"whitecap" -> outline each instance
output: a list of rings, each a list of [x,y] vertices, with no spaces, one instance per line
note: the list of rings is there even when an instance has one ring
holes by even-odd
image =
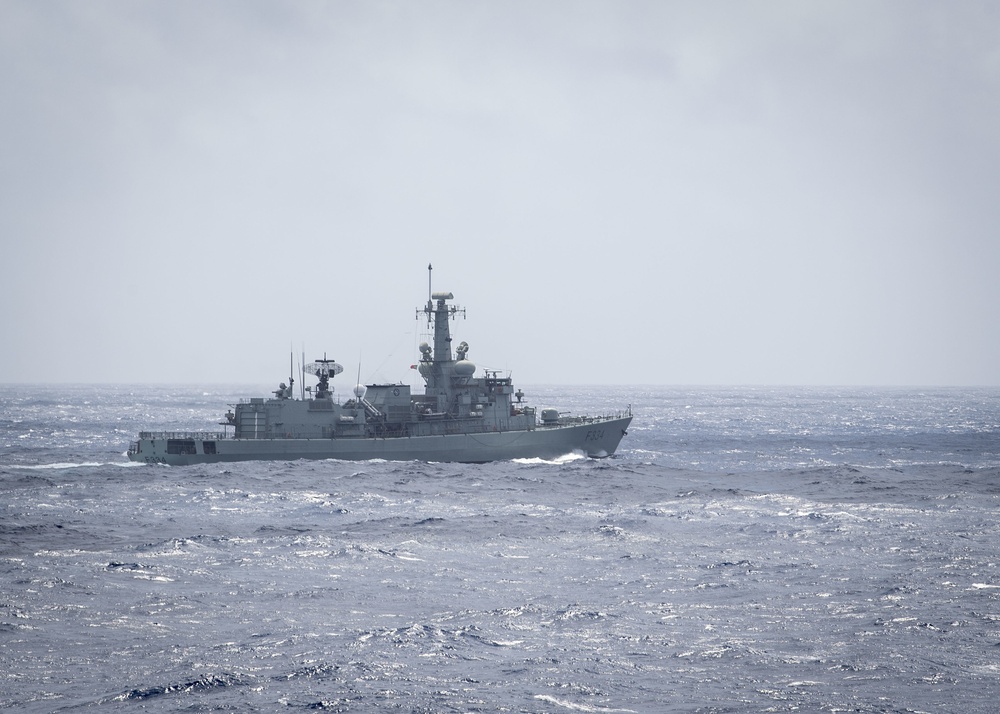
[[[560,700],[550,695],[540,694],[533,698],[574,711],[609,713],[624,713],[635,714],[634,710],[617,708],[609,708],[592,705],[578,704],[564,700]]]
[[[107,466],[128,468],[133,467],[145,466],[146,464],[138,462],[127,461],[125,462],[90,462],[76,463],[62,462],[47,464],[23,465],[13,465],[12,468],[31,470],[52,470],[76,468],[97,467]]]
[[[539,457],[527,458],[519,458],[511,460],[515,463],[524,464],[537,464],[560,465],[570,463],[589,458],[584,454],[575,451],[552,459],[544,459]]]

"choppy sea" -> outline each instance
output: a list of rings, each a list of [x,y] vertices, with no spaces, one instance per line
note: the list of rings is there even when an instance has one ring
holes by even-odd
[[[295,712],[995,712],[1000,691],[1000,389],[524,387],[532,403],[578,413],[633,407],[635,420],[615,457],[464,465],[405,462],[267,462],[179,467],[130,465],[122,454],[139,430],[213,430],[223,411],[240,397],[267,395],[268,387],[4,386],[0,386],[0,707],[23,712]]]

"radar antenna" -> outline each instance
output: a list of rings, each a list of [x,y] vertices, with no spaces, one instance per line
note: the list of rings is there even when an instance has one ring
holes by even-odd
[[[329,378],[343,372],[343,366],[331,359],[327,359],[325,353],[323,358],[305,365],[304,371],[317,377],[319,381],[315,395],[315,399],[327,399],[331,397],[332,391],[329,387]]]

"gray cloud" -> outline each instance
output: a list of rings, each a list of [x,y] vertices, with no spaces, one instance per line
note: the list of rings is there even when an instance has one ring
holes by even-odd
[[[0,127],[5,138],[0,181],[0,226],[4,263],[0,381],[269,381],[282,375],[290,344],[362,364],[365,379],[406,380],[420,335],[411,310],[425,300],[427,262],[434,262],[436,286],[454,291],[470,318],[455,327],[480,365],[514,369],[519,382],[998,384],[1000,338],[992,323],[1000,297],[997,200],[1000,190],[1000,45],[995,38],[1000,13],[989,3],[387,3],[37,3],[8,1],[0,5]]]

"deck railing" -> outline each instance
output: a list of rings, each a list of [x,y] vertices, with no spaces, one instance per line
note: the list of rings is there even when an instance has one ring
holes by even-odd
[[[205,440],[223,440],[228,438],[225,432],[170,432],[162,431],[160,432],[140,432],[139,436],[140,440],[153,439],[182,439]]]
[[[632,416],[631,404],[626,410],[597,416],[583,416],[561,415],[558,421],[550,424],[539,422],[527,425],[528,429],[556,427],[600,422]],[[139,440],[152,440],[181,439],[207,441],[233,439],[226,432],[161,432],[140,432]],[[491,424],[484,424],[477,429],[470,427],[468,420],[443,421],[445,433],[491,433],[495,427]],[[405,428],[386,428],[377,436],[405,436],[409,435]],[[244,436],[243,439],[281,438],[280,436]]]

